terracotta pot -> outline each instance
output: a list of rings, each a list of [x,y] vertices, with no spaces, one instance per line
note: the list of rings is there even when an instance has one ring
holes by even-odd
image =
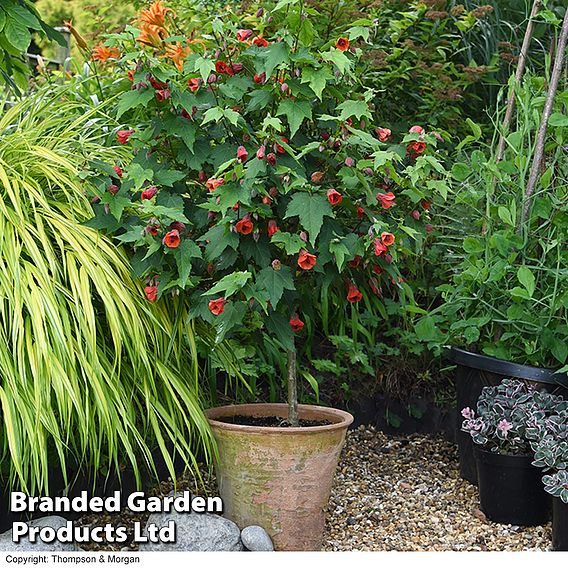
[[[260,525],[270,534],[276,550],[320,550],[322,542],[326,507],[328,503],[335,471],[348,427],[354,419],[349,413],[334,409],[308,405],[298,405],[300,419],[329,421],[330,425],[296,428],[247,426],[218,421],[219,419],[236,416],[275,417],[286,418],[287,404],[246,404],[214,408],[206,411],[218,448],[219,455],[216,466],[219,489],[224,503],[224,515],[235,522],[241,529],[249,525]]]

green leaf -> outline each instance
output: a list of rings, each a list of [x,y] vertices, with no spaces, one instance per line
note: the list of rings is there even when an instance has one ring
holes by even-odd
[[[340,50],[334,48],[327,52],[322,54],[323,59],[330,62],[334,64],[342,74],[346,73],[351,67],[351,62],[349,58]]]
[[[564,339],[559,338],[555,338],[555,340],[552,346],[551,351],[553,355],[561,364],[565,363],[568,357],[568,345]]]
[[[326,86],[328,80],[333,79],[333,75],[328,67],[322,67],[316,70],[316,69],[309,67],[305,67],[302,71],[301,82],[308,84],[318,98],[318,99],[322,100],[322,93]]]
[[[305,248],[305,242],[297,235],[281,231],[279,231],[273,235],[270,241],[278,246],[281,245],[280,248],[284,248],[286,254],[291,255],[297,254],[303,248]]]
[[[201,250],[191,239],[184,239],[175,251],[174,254],[179,275],[179,286],[184,289],[190,276],[192,265],[192,259],[202,257]]]
[[[7,17],[6,16],[6,12],[4,12],[1,8],[0,11],[0,32],[2,31],[6,22]]]
[[[267,47],[261,49],[259,53],[259,57],[265,60],[261,69],[258,69],[259,72],[265,71],[267,78],[271,77],[275,68],[289,61],[288,46],[283,42],[274,42]]]
[[[536,285],[534,274],[532,272],[529,268],[525,266],[520,266],[517,272],[517,277],[519,281],[524,287],[527,291],[530,297],[532,297],[534,293]]]
[[[369,39],[370,30],[369,27],[358,26],[354,26],[347,31],[348,38],[351,42],[362,37],[366,43]]]
[[[157,184],[170,187],[176,182],[184,178],[187,175],[183,172],[174,170],[161,170],[155,172],[154,176],[154,180]]]
[[[202,125],[204,125],[212,121],[218,122],[222,119],[224,115],[224,110],[217,106],[209,109],[205,112],[203,116]]]
[[[257,284],[264,288],[267,292],[273,308],[275,309],[283,294],[285,289],[290,290],[294,290],[295,288],[291,270],[287,266],[282,266],[280,270],[275,270],[271,267],[264,268],[257,274]]]
[[[270,92],[266,90],[257,90],[250,93],[250,98],[249,102],[247,106],[247,112],[255,112],[261,110],[265,108],[269,105],[272,100],[272,96]]]
[[[553,127],[568,127],[568,115],[563,114],[558,112],[551,114],[549,121],[549,125]]]
[[[419,320],[415,327],[415,331],[416,335],[420,341],[431,342],[435,342],[439,341],[442,335],[440,331],[438,330],[432,317],[426,316]]]
[[[503,206],[499,206],[498,209],[498,215],[503,222],[511,226],[515,226],[515,221],[512,216],[511,212],[507,207]]]
[[[30,44],[31,40],[31,35],[27,27],[18,19],[14,18],[9,14],[4,27],[3,33],[7,41],[20,52],[25,52]]]
[[[370,118],[370,114],[369,109],[367,102],[360,100],[347,100],[337,106],[337,110],[338,109],[342,111],[339,117],[340,120],[344,121],[354,116],[358,121],[364,116]]]
[[[227,298],[239,291],[240,291],[252,276],[251,272],[245,271],[241,271],[232,273],[224,277],[208,291],[203,295],[213,295],[224,292],[224,297]]]
[[[267,331],[281,343],[286,350],[295,350],[294,339],[294,333],[289,324],[289,319],[277,312],[272,312],[266,320],[265,320]]]
[[[128,178],[135,183],[135,188],[138,189],[142,187],[148,181],[152,181],[154,176],[154,171],[150,168],[144,169],[140,164],[136,163],[132,163],[128,168]]]
[[[312,107],[308,101],[294,101],[287,99],[280,103],[276,116],[284,115],[287,117],[290,128],[290,138],[294,138],[293,137],[301,125],[304,119],[312,119]]]
[[[131,90],[122,94],[117,105],[117,118],[119,118],[128,110],[134,107],[143,105],[146,106],[148,102],[154,98],[154,91],[151,89],[144,89],[140,90]]]
[[[218,343],[222,342],[227,334],[235,327],[243,321],[246,311],[246,305],[242,302],[230,302],[225,305],[223,313],[215,318],[214,322],[216,330],[216,335],[215,342]]]
[[[475,237],[466,237],[463,242],[463,247],[465,251],[469,254],[477,254],[485,251],[485,246],[481,240]]]
[[[468,164],[460,162],[456,162],[452,167],[451,173],[453,178],[460,182],[464,181],[472,174],[473,170]]]
[[[226,117],[229,122],[235,126],[236,126],[240,118],[240,114],[237,112],[229,108],[228,108],[223,111],[223,115]]]
[[[285,218],[298,216],[301,224],[308,232],[311,243],[314,247],[316,239],[320,232],[324,216],[334,217],[331,207],[326,197],[317,194],[313,195],[301,192],[295,194],[292,198],[287,208]]]
[[[210,59],[202,57],[198,57],[195,61],[194,66],[194,71],[199,73],[201,77],[205,84],[207,84],[208,79],[211,73],[215,71],[215,63]]]
[[[40,22],[36,16],[28,9],[23,6],[15,4],[12,4],[8,9],[9,17],[14,17],[27,27],[38,31],[42,29]]]

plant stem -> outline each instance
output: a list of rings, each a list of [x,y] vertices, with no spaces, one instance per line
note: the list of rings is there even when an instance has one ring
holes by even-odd
[[[568,10],[564,18],[557,47],[555,60],[549,87],[536,142],[535,152],[530,173],[529,178],[525,192],[525,201],[522,221],[519,226],[519,233],[522,229],[523,223],[527,220],[531,205],[531,198],[540,175],[540,170],[544,154],[545,142],[549,118],[552,112],[555,98],[563,68],[564,57],[566,48],[568,41]]]
[[[297,381],[296,366],[296,351],[293,349],[287,351],[288,383],[288,421],[290,426],[295,427],[299,427],[298,412]]]
[[[521,82],[524,72],[528,53],[533,33],[534,25],[534,19],[537,15],[541,7],[541,0],[534,0],[530,16],[529,17],[520,53],[517,67],[515,77],[508,94],[506,113],[502,124],[496,158],[497,164],[502,160],[505,148],[506,139],[513,114],[515,105],[516,88]],[[496,179],[494,176],[493,181],[495,187]]]

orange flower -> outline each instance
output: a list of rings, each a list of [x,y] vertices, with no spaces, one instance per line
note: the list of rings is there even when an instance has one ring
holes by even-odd
[[[252,40],[252,44],[259,47],[267,47],[269,44],[269,42],[261,36],[257,36]]]
[[[380,202],[383,209],[388,209],[395,204],[395,195],[391,192],[390,191],[385,194],[379,193],[376,196],[377,200]]]
[[[254,230],[254,226],[248,215],[245,215],[245,217],[237,222],[235,226],[237,232],[246,235],[250,234]]]
[[[172,60],[179,72],[183,72],[183,62],[191,52],[189,47],[183,47],[179,41],[174,44],[171,43],[166,45],[166,53],[161,57],[166,57]]]
[[[387,247],[392,245],[395,241],[395,237],[392,233],[388,232],[383,232],[381,235],[381,240],[383,244]]]
[[[426,143],[423,141],[412,141],[408,146],[408,152],[415,155],[419,155],[421,154],[425,151],[426,147]]]
[[[378,137],[381,142],[385,142],[390,138],[392,134],[391,130],[387,128],[377,127],[375,131],[378,136]]]
[[[305,270],[309,270],[313,268],[316,264],[316,256],[307,252],[305,249],[302,249],[299,254],[298,263],[299,267]]]
[[[223,313],[224,310],[224,306],[227,301],[227,300],[223,298],[218,298],[220,299],[209,301],[208,306],[208,308],[213,315],[217,316]]]
[[[147,9],[142,11],[140,15],[140,20],[145,24],[161,28],[164,28],[166,17],[169,12],[175,18],[177,13],[172,9],[164,6],[161,0],[157,0]]]
[[[178,247],[181,241],[178,230],[175,229],[170,231],[164,236],[163,241],[164,245],[170,248],[174,248]]]
[[[355,303],[359,302],[362,298],[362,294],[354,283],[350,282],[349,284],[347,296],[347,300],[351,303]]]
[[[88,46],[86,41],[73,26],[72,21],[64,21],[63,24],[73,36],[79,48],[83,50],[88,50]]]
[[[92,59],[104,63],[110,58],[115,59],[120,58],[120,51],[115,47],[107,47],[100,43],[92,49]]]
[[[332,205],[336,205],[342,202],[342,195],[336,190],[334,188],[330,188],[327,192],[327,198],[330,204]]]
[[[267,233],[270,239],[276,232],[280,231],[276,221],[274,220],[269,220],[268,222]]]
[[[346,51],[349,47],[349,42],[348,38],[342,37],[341,37],[337,40],[336,44],[336,48],[342,51]]]
[[[140,32],[136,40],[137,41],[146,45],[156,48],[160,48],[162,44],[162,39],[167,35],[167,31],[163,28],[156,26],[148,24],[140,24]]]
[[[196,92],[199,88],[202,82],[202,79],[198,78],[192,78],[187,81],[187,84],[191,92]]]
[[[380,256],[386,253],[388,249],[382,241],[378,239],[375,239],[373,243],[374,245],[374,252],[376,256]]]
[[[224,184],[224,178],[209,178],[206,182],[206,188],[211,192],[212,192],[218,187]]]

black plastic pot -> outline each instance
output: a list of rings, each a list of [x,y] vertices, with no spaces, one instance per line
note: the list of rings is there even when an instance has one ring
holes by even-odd
[[[455,376],[457,408],[456,436],[459,452],[460,476],[474,484],[477,484],[477,474],[473,452],[473,443],[469,434],[461,431],[462,420],[461,409],[468,407],[475,410],[483,386],[496,386],[505,378],[515,378],[538,384],[550,392],[568,388],[568,374],[559,374],[551,370],[524,365],[519,365],[495,358],[477,354],[453,347],[449,353],[449,358],[457,365]]]
[[[564,503],[560,498],[554,496],[552,510],[553,510],[552,531],[552,536],[553,550],[558,551],[568,551],[568,504]]]
[[[489,520],[500,523],[524,526],[534,526],[544,524],[550,519],[551,507],[551,497],[544,489],[542,482],[542,470],[532,465],[533,455],[512,456],[499,454],[484,450],[476,445],[474,452],[477,467],[480,504],[480,508]]]

